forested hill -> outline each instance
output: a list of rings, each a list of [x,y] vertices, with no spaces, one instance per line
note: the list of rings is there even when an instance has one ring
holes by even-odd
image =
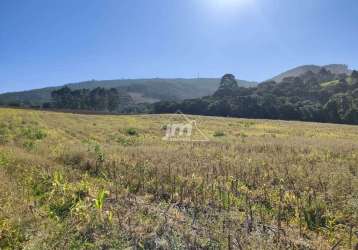
[[[273,81],[269,81],[262,83],[255,87],[247,88],[238,86],[235,76],[228,74],[223,77],[219,88],[212,96],[202,98],[187,100],[180,102],[159,102],[154,105],[154,112],[159,113],[168,113],[180,110],[185,113],[207,115],[239,117],[310,121],[340,123],[353,124],[358,124],[358,72],[354,71],[350,74],[336,74],[322,67],[318,72],[308,71],[297,77],[288,77],[279,82]]]
[[[116,88],[123,92],[128,92],[136,103],[151,103],[162,100],[181,100],[193,98],[197,98],[213,94],[219,85],[220,79],[218,78],[207,78],[185,79],[165,79],[156,78],[152,79],[137,79],[133,80],[129,79],[117,80],[107,80],[99,81],[95,80],[69,84],[65,85],[73,90],[86,89],[94,89],[98,87],[109,89],[112,88]],[[0,104],[11,105],[11,104],[20,105],[28,105],[26,106],[36,105],[40,106],[52,100],[51,95],[52,92],[63,87],[64,86],[52,87],[19,92],[0,94]],[[253,86],[258,84],[254,82],[242,81],[241,80],[237,83],[242,86]]]
[[[348,75],[352,73],[352,69],[351,71],[348,66],[344,64],[331,64],[323,66],[313,65],[305,65],[299,66],[284,72],[270,79],[280,83],[284,78],[291,77],[298,77],[303,74],[308,73],[306,72],[311,71],[316,74],[320,71],[320,70],[325,69],[333,73],[338,75],[341,74],[346,74]]]

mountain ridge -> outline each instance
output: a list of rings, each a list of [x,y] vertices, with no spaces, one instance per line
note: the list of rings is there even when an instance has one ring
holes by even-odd
[[[154,109],[154,113],[172,113],[178,110],[184,113],[196,115],[223,116],[260,119],[273,119],[305,121],[337,123],[342,124],[358,124],[358,71],[354,71],[349,75],[343,73],[339,70],[346,68],[334,64],[333,68],[338,69],[337,74],[335,74],[323,67],[316,73],[309,70],[297,77],[285,77],[282,82],[268,81],[261,83],[255,87],[247,88],[243,88],[237,85],[235,76],[231,74],[227,74],[222,77],[220,86],[213,96],[211,96],[179,102],[160,102],[153,105]],[[313,67],[300,67],[305,69]]]
[[[102,80],[90,80],[65,84],[61,85],[29,90],[13,92],[0,93],[0,104],[23,103],[21,104],[40,106],[52,100],[51,96],[51,92],[66,86],[72,89],[93,89],[97,87],[108,88],[116,88],[131,95],[135,103],[153,103],[157,101],[176,100],[181,100],[199,98],[214,94],[218,87],[220,82],[220,78],[140,78],[138,79],[124,79]],[[350,75],[352,71],[346,64],[330,64],[321,66],[312,64],[306,64],[290,69],[272,78],[268,81],[282,82],[285,78],[292,77],[298,77],[311,71],[316,75],[320,70],[325,69],[337,75],[342,74]],[[251,87],[256,86],[260,83],[252,81],[238,80],[239,87]]]
[[[295,67],[284,72],[270,79],[276,81],[276,82],[280,82],[284,80],[284,78],[289,77],[298,77],[303,74],[308,73],[306,72],[311,71],[316,74],[317,73],[323,68],[330,71],[334,74],[347,74],[347,75],[352,73],[352,70],[345,64],[331,64],[320,66],[322,65],[306,64],[308,65],[303,65]]]
[[[220,78],[150,78],[144,79],[125,79],[103,80],[92,80],[74,83],[70,83],[59,86],[48,87],[23,91],[0,93],[0,102],[7,104],[14,102],[30,103],[34,105],[41,105],[44,103],[51,101],[51,92],[67,86],[74,90],[79,89],[93,89],[97,87],[110,88],[117,88],[123,91],[126,91],[132,95],[137,102],[153,102],[156,100],[180,100],[201,97],[213,94],[219,85]],[[258,83],[242,80],[238,82],[242,86],[254,86]]]

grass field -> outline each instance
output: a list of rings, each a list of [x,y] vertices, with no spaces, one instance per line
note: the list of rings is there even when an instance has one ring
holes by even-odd
[[[161,140],[165,133],[163,126],[173,120],[180,120],[179,115],[112,116],[80,115],[24,110],[0,109],[0,249],[276,249],[354,249],[358,241],[358,126],[204,117],[193,117],[202,131],[210,138],[210,142],[169,142]]]

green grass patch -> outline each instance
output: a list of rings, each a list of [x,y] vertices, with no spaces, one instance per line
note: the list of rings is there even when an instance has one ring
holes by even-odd
[[[0,167],[4,167],[8,166],[9,162],[9,160],[6,156],[5,153],[0,152]]]

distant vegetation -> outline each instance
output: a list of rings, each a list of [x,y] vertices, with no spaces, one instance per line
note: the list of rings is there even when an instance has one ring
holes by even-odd
[[[321,68],[317,73],[311,71],[307,71],[298,77],[290,77],[284,78],[281,82],[269,81],[262,83],[255,87],[247,88],[238,86],[235,77],[229,73],[222,78],[219,89],[212,96],[196,99],[187,100],[179,102],[161,102],[154,104],[154,113],[170,113],[179,110],[186,113],[193,114],[236,117],[278,119],[341,123],[354,124],[358,124],[358,71],[353,71],[350,75],[344,74],[335,74],[325,68]]]
[[[114,88],[109,89],[99,88],[99,87],[92,90],[87,89],[73,90],[67,87],[51,92],[52,99],[53,97],[53,102],[45,104],[45,107],[51,108],[66,109],[81,109],[85,110],[106,111],[112,112],[117,111],[121,105],[123,106],[131,104],[133,101],[131,97],[125,92],[120,92]]]
[[[236,80],[235,75],[227,74],[221,79],[161,79],[92,81],[68,85],[61,88],[52,88],[0,95],[0,104],[12,107],[27,107],[48,108],[106,112],[126,114],[145,113],[174,113],[179,110],[185,113],[202,115],[291,120],[325,122],[351,124],[358,124],[358,71],[352,71],[345,65],[334,64],[325,66],[306,65],[292,69],[279,75],[268,81],[258,84]]]
[[[59,87],[52,87],[19,92],[0,94],[0,102],[6,105],[26,106],[27,107],[41,107],[45,103],[52,102],[51,93],[54,91],[66,87],[75,90],[87,89],[92,90],[98,87],[108,89],[115,88],[119,91],[128,93],[132,98],[135,103],[141,103],[146,102],[150,103],[163,100],[181,100],[193,98],[197,98],[213,94],[217,88],[221,79],[215,78],[175,79],[165,79],[155,78],[153,79],[137,79],[133,80],[129,79],[117,80],[93,80],[84,82],[69,84]],[[257,84],[256,82],[238,81],[241,86],[253,86]]]
[[[353,71],[349,69],[347,65],[341,64],[331,64],[329,65],[322,66],[314,65],[305,65],[293,68],[276,76],[271,79],[277,82],[281,82],[284,78],[291,77],[298,77],[310,71],[316,74],[323,69],[327,70],[337,75],[342,74],[350,75]]]

